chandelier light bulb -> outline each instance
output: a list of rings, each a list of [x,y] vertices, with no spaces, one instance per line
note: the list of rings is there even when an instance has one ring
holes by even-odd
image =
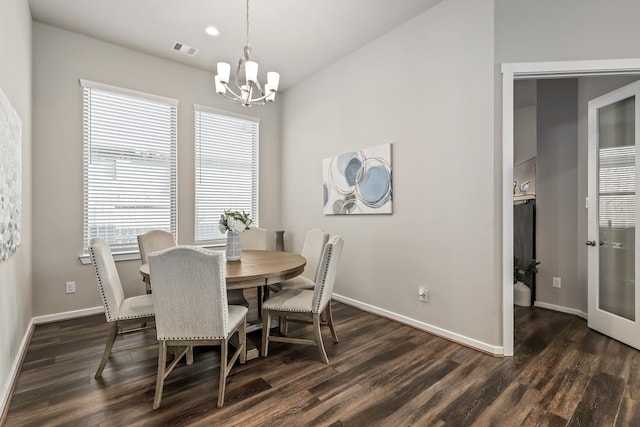
[[[279,80],[280,78],[279,73],[275,72],[268,72],[267,75],[267,85],[265,86],[269,86],[271,92],[277,92],[279,84]]]
[[[229,80],[230,72],[230,66],[228,63],[222,62],[218,62],[217,65],[217,71],[219,78],[220,83],[224,84],[228,84]]]
[[[252,61],[246,61],[245,64],[245,75],[247,84],[251,83],[255,83],[257,81],[258,69],[258,65],[256,62]]]
[[[226,89],[224,85],[224,84],[221,83],[219,74],[218,76],[217,74],[215,77],[215,88],[217,93],[222,95],[226,93]]]

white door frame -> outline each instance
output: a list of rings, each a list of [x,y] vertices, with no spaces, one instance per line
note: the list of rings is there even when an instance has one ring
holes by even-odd
[[[640,74],[640,58],[627,59],[597,60],[550,62],[514,63],[503,63],[501,69],[502,77],[502,251],[503,350],[505,356],[513,356],[514,350],[513,276],[513,164],[514,146],[513,135],[514,127],[513,123],[514,105],[513,99],[514,93],[514,80],[538,78],[561,78],[603,75],[619,75]]]

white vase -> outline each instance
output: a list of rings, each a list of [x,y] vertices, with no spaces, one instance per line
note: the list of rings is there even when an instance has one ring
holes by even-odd
[[[227,238],[226,245],[226,259],[229,261],[240,261],[242,252],[240,235],[231,231],[227,231],[226,238]]]

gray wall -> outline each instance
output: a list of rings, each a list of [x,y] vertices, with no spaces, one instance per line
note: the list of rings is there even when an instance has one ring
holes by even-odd
[[[31,67],[31,19],[27,1],[20,0],[2,0],[0,4],[0,87],[13,105],[22,120],[22,224],[21,249],[9,259],[0,264],[0,415],[7,398],[13,371],[17,364],[21,344],[27,332],[32,316],[32,226],[31,155],[32,151],[31,132]]]
[[[537,108],[535,104],[531,106],[518,108],[514,109],[514,166],[532,158],[536,157],[537,153],[536,112]]]
[[[78,258],[82,250],[83,197],[82,182],[82,92],[79,82],[80,78],[173,98],[179,100],[178,111],[178,244],[191,244],[194,237],[194,195],[193,104],[200,104],[244,114],[260,117],[260,225],[272,229],[280,227],[280,103],[249,110],[225,100],[216,94],[212,87],[213,74],[35,22],[34,27],[34,173],[34,231],[37,243],[34,249],[34,314],[41,315],[71,311],[101,305],[97,291],[95,273],[90,265],[81,265]],[[143,293],[144,289],[138,269],[139,260],[117,263],[126,294]],[[77,282],[77,293],[68,295],[64,293],[64,283],[72,280]]]
[[[283,220],[289,230],[293,248],[300,249],[304,232],[313,226],[345,236],[345,246],[335,293],[375,308],[402,316],[408,321],[425,324],[490,345],[501,345],[501,325],[500,278],[497,274],[494,239],[500,225],[494,222],[493,185],[494,180],[492,99],[493,95],[493,0],[447,0],[332,65],[285,93],[283,112]],[[393,142],[393,215],[355,216],[325,216],[322,212],[322,160],[338,153]],[[417,294],[418,284],[424,284],[430,292],[429,304],[419,303]]]
[[[604,2],[599,0],[567,0],[560,2],[553,0],[495,0],[495,95],[494,99],[496,142],[494,154],[497,162],[502,158],[501,118],[502,110],[502,93],[500,67],[501,63],[607,59],[618,58],[640,58],[640,27],[636,22],[640,12],[640,3],[626,0],[612,0]],[[586,212],[584,208],[584,198],[586,191],[586,170],[579,165],[586,164],[586,151],[582,151],[583,139],[580,135],[577,153],[579,157],[576,190],[576,205],[572,219],[577,220],[575,238],[571,250],[575,255],[576,273],[571,274],[578,285],[573,288],[573,296],[565,295],[568,290],[563,279],[563,289],[551,300],[586,313],[586,253],[583,247],[586,234]],[[499,207],[501,201],[501,172],[496,168],[495,201]],[[556,274],[549,271],[542,274],[548,277],[539,279],[540,286],[551,286],[547,279]],[[502,220],[498,212],[495,220],[499,224]]]
[[[578,79],[548,80],[538,80],[537,143],[536,181],[537,195],[537,214],[536,255],[537,261],[541,262],[536,279],[536,301],[560,306],[577,308],[575,303],[580,300],[581,287],[577,278],[577,253],[576,248],[577,234],[576,209],[578,201],[577,187],[578,171]],[[560,289],[552,288],[552,277],[559,277],[563,281]]]
[[[538,238],[538,260],[543,261],[539,268],[537,302],[559,306],[583,314],[587,313],[587,248],[584,243],[587,239],[587,212],[584,199],[587,195],[588,165],[588,102],[592,99],[637,80],[638,76],[602,76],[598,77],[583,77],[576,79],[538,80],[542,93],[541,102],[537,106],[516,108],[514,112],[514,162],[530,155],[538,143],[541,149],[537,174],[542,187],[539,191],[537,232]],[[552,287],[552,276],[562,277],[562,288],[558,289]],[[540,140],[530,141],[531,137],[536,138],[536,124],[540,129]],[[540,121],[536,121],[536,110],[540,108]]]

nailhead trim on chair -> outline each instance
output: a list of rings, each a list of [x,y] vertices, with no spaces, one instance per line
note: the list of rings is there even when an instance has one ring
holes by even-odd
[[[99,287],[100,293],[103,303],[105,310],[105,314],[108,321],[113,322],[119,319],[113,319],[108,307],[106,296],[104,292],[103,284],[98,270],[94,252],[93,247],[89,248],[92,261],[96,275]]]
[[[323,284],[325,284],[327,276],[328,270],[332,256],[333,244],[327,244],[327,259],[322,271],[322,275],[321,282]],[[318,300],[317,299],[318,303],[315,308],[317,312],[321,312],[320,307],[319,305],[322,299],[322,294],[324,291],[324,287],[322,287],[319,292],[320,292]]]
[[[216,337],[214,336],[201,336],[189,337],[183,336],[185,337],[166,337],[158,338],[158,341],[162,341],[181,340],[223,340],[226,338],[223,336]]]

